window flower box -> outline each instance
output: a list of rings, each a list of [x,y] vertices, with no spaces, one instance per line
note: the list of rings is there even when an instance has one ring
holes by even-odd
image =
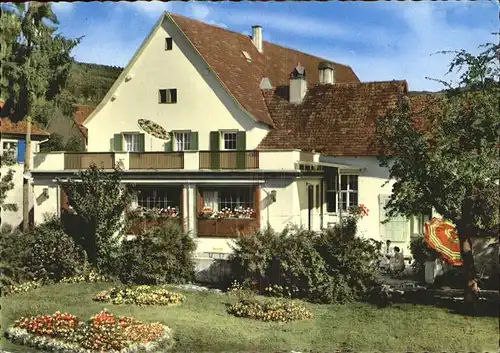
[[[257,218],[200,218],[198,220],[198,236],[201,237],[205,236],[226,237],[237,237],[240,235],[255,233],[259,227]]]
[[[127,217],[130,223],[126,233],[136,235],[147,229],[151,228],[155,226],[160,226],[170,221],[180,221],[181,217],[177,207],[157,208],[147,209],[143,207],[137,207],[137,208],[128,212]]]
[[[199,215],[199,219],[252,219],[256,217],[256,213],[254,209],[249,207],[245,208],[241,206],[233,209],[227,208],[223,208],[219,211],[215,211],[208,207],[203,208]]]

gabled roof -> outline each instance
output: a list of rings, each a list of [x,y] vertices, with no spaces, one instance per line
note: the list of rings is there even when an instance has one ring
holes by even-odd
[[[88,137],[88,132],[87,128],[83,125],[83,123],[95,109],[95,107],[94,106],[82,105],[76,105],[75,110],[73,116],[74,121],[82,135],[86,138]]]
[[[258,149],[282,149],[295,148],[305,150],[314,150],[328,156],[377,156],[377,150],[374,143],[376,119],[386,114],[398,103],[399,98],[407,93],[407,81],[390,81],[346,84],[316,85],[309,89],[302,103],[297,105],[290,103],[275,92],[269,91],[263,93],[275,124],[276,128],[268,132],[266,136],[260,144]]]
[[[170,17],[186,36],[228,90],[242,106],[246,110],[259,122],[273,127],[273,122],[265,103],[260,87],[261,80],[265,77],[269,78],[274,87],[289,86],[290,74],[299,63],[306,71],[308,84],[313,85],[319,83],[319,77],[318,66],[324,59],[268,42],[263,40],[263,53],[259,52],[249,36],[214,26],[182,16],[168,13],[166,18]],[[334,63],[337,82],[343,83],[360,81],[350,67],[342,64]],[[243,50],[250,54],[251,62],[248,62],[244,55]]]
[[[168,20],[179,28],[187,40],[206,63],[219,80],[222,85],[241,107],[245,111],[258,122],[270,126],[274,125],[266,105],[259,86],[263,77],[269,78],[274,87],[289,86],[289,75],[299,62],[304,68],[307,74],[308,83],[312,85],[319,82],[318,64],[326,59],[320,58],[264,41],[263,42],[263,53],[259,52],[252,42],[249,36],[228,30],[175,14],[165,12],[158,21],[139,49],[101,102],[84,122],[89,122],[102,108],[123,81],[148,44],[155,33],[162,25],[164,20]],[[350,67],[335,63],[337,82],[359,82],[358,78]],[[245,58],[243,51],[247,52],[251,58],[250,62]]]

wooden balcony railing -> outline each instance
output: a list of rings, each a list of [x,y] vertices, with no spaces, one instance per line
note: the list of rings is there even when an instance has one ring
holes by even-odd
[[[259,168],[259,151],[199,151],[199,169],[257,169]]]
[[[134,152],[129,154],[129,169],[153,169],[157,170],[166,169],[184,169],[184,154],[181,152],[144,152],[138,153]]]
[[[78,153],[64,152],[64,170],[76,170],[85,169],[89,168],[92,163],[95,163],[98,167],[106,169],[110,169],[114,167],[114,153],[96,153],[90,152]]]

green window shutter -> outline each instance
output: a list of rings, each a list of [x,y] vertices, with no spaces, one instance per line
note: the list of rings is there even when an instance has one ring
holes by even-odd
[[[122,134],[114,134],[113,143],[114,151],[123,151],[123,139]]]
[[[246,132],[244,131],[238,131],[237,136],[236,143],[237,147],[236,158],[236,165],[237,169],[246,169],[247,165],[246,164],[247,159],[246,158]]]
[[[210,141],[211,159],[211,168],[214,169],[219,169],[220,167],[220,132],[218,131],[211,131],[210,134]]]
[[[199,149],[198,144],[198,132],[191,132],[191,150],[193,150],[197,151]]]
[[[138,134],[137,139],[138,137],[138,142],[139,152],[145,152],[145,134],[141,133],[142,134]]]
[[[170,137],[170,140],[164,144],[165,152],[172,152],[173,150],[173,134],[171,133],[169,133]]]

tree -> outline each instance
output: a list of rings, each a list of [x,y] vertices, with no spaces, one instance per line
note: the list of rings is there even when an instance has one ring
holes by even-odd
[[[66,192],[71,210],[64,215],[67,231],[86,252],[90,263],[103,272],[109,273],[115,253],[118,239],[113,236],[125,226],[122,220],[126,207],[130,204],[130,188],[121,183],[122,172],[117,167],[111,174],[93,164],[86,170],[79,171],[74,178],[66,180],[58,180],[58,182]]]
[[[67,142],[65,147],[65,151],[74,152],[84,152],[85,150],[85,142],[83,136],[80,136],[76,135],[71,137],[70,138]]]
[[[60,151],[64,151],[65,149],[64,140],[63,136],[57,133],[51,133],[47,141],[40,145],[40,151],[43,152]]]
[[[51,109],[58,100],[59,96],[67,81],[73,60],[70,54],[73,48],[80,42],[80,38],[76,39],[68,39],[57,32],[58,19],[51,9],[51,3],[31,2],[29,9],[25,10],[24,3],[3,4],[0,20],[2,27],[2,54],[0,58],[0,64],[2,71],[1,90],[6,99],[5,107],[1,110],[16,120],[26,119],[29,107],[39,113],[34,116],[36,121],[42,125],[46,124],[51,115]],[[46,108],[38,108],[39,104]],[[51,107],[46,107],[49,101]]]
[[[416,107],[416,99],[402,98],[397,108],[377,122],[378,143],[381,150],[380,165],[389,168],[390,178],[395,180],[392,196],[387,206],[389,216],[399,213],[408,216],[427,213],[432,208],[456,225],[459,236],[465,281],[464,285],[466,302],[473,303],[478,293],[477,281],[472,250],[471,235],[498,236],[500,203],[499,196],[500,164],[499,151],[500,115],[499,102],[500,92],[499,73],[499,45],[487,44],[479,55],[473,55],[463,50],[454,52],[455,56],[450,65],[448,72],[461,72],[459,85],[455,87],[446,82],[445,95],[418,97],[421,107]]]

